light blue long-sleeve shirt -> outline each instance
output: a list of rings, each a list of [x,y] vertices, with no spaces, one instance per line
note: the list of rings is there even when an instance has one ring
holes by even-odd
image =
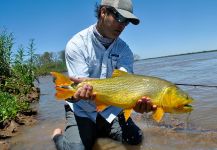
[[[74,77],[78,77],[101,78],[106,78],[111,77],[114,69],[118,69],[132,73],[133,71],[133,54],[130,49],[128,45],[122,40],[118,38],[112,42],[108,48],[106,49],[102,44],[97,38],[94,33],[94,30],[96,30],[95,24],[78,33],[71,38],[67,44],[65,51],[66,63],[68,71],[69,76]],[[95,102],[86,100],[81,100],[73,104],[69,102],[68,103],[76,115],[82,117],[87,117],[95,122],[97,114]],[[109,122],[112,122],[115,117],[119,114],[122,109],[112,106],[108,106],[105,110],[99,113]]]

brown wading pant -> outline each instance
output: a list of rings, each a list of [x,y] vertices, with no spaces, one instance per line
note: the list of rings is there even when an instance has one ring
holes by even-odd
[[[132,145],[136,145],[141,143],[142,139],[142,132],[134,123],[130,117],[126,123],[124,117],[123,113],[119,114],[110,125],[99,113],[98,115],[95,123],[88,118],[76,116],[70,108],[69,105],[65,105],[66,117],[67,122],[64,134],[62,135],[56,135],[53,139],[54,142],[57,149],[58,150],[91,150],[95,142],[98,137],[108,137],[118,141]]]

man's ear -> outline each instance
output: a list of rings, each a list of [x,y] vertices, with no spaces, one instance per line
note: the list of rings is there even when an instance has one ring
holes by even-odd
[[[102,7],[100,13],[100,17],[103,18],[105,17],[106,13],[106,8],[104,7]]]

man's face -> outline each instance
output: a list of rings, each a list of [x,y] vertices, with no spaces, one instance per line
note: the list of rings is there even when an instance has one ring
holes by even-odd
[[[128,21],[122,22],[118,21],[119,17],[117,12],[113,12],[112,10],[109,10],[105,8],[102,8],[101,15],[101,27],[102,31],[101,31],[104,37],[111,38],[109,39],[114,39],[118,37],[124,29],[127,24],[129,23]]]

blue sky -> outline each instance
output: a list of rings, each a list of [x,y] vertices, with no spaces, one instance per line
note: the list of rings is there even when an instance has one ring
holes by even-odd
[[[126,41],[134,53],[140,56],[140,58],[146,58],[185,53],[206,50],[212,50],[217,49],[217,0],[133,0],[134,6],[134,13],[142,22],[137,26],[129,24],[121,35],[121,38]],[[64,49],[67,42],[74,34],[96,22],[94,11],[95,2],[101,2],[98,0],[0,0],[0,29],[7,28],[7,32],[13,32],[15,39],[14,50],[21,44],[27,46],[30,39],[35,39],[36,49],[36,53],[42,53],[46,51],[51,51],[56,52]]]

